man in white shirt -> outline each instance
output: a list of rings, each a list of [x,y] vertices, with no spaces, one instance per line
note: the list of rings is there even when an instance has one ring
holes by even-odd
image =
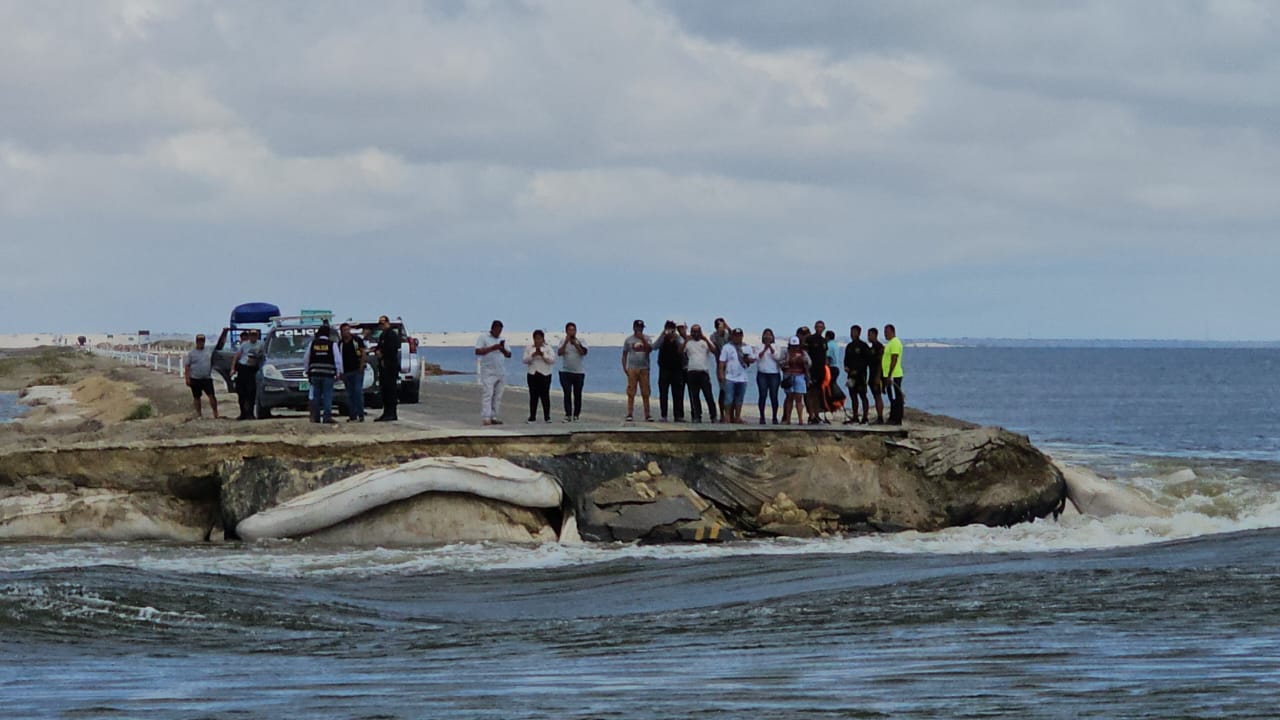
[[[504,326],[500,320],[494,320],[488,335],[481,335],[476,342],[475,353],[479,358],[479,377],[482,391],[481,408],[482,424],[486,426],[503,424],[500,418],[501,399],[505,388],[505,370],[504,359],[512,357],[512,353],[506,346],[506,341],[500,337]]]
[[[693,324],[690,329],[690,334],[683,348],[686,360],[686,375],[688,392],[691,403],[691,418],[694,423],[702,423],[702,400],[704,396],[708,407],[710,421],[714,423],[717,418],[717,405],[713,394],[710,374],[716,362],[715,348],[712,339],[703,334],[700,324]]]
[[[730,334],[730,339],[721,350],[718,366],[720,383],[726,388],[725,399],[725,411],[728,423],[743,424],[741,415],[748,379],[747,368],[754,362],[755,356],[753,347],[743,342],[744,332],[741,328],[734,328]]]

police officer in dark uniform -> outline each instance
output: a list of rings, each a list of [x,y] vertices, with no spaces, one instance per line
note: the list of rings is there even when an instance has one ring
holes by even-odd
[[[332,417],[333,391],[336,378],[342,374],[341,356],[332,340],[330,326],[325,322],[317,330],[310,344],[304,363],[304,368],[310,383],[313,396],[311,407],[311,422],[335,423]]]
[[[398,332],[392,330],[388,316],[382,315],[379,319],[380,336],[378,338],[375,352],[379,360],[380,387],[383,406],[382,414],[374,421],[397,421],[397,384],[400,368],[400,353],[402,341]]]

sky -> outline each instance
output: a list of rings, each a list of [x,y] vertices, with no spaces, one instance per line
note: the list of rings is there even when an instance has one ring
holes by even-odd
[[[1280,340],[1280,4],[1263,0],[1125,2],[762,0],[337,1],[0,1],[0,332],[217,331],[236,303],[267,300],[289,311],[326,307],[344,318],[401,315],[412,332],[479,330],[498,317],[511,329],[556,328],[573,319],[585,331],[626,332],[634,318],[703,322],[721,315],[746,328],[895,323],[903,337]]]

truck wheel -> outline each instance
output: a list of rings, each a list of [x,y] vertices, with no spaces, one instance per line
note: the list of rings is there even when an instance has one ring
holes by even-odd
[[[267,419],[272,417],[270,409],[265,407],[261,404],[261,391],[260,389],[255,397],[254,410],[255,418],[260,419]]]
[[[418,382],[406,383],[402,384],[400,391],[400,402],[407,404],[418,404],[420,401],[420,381]]]

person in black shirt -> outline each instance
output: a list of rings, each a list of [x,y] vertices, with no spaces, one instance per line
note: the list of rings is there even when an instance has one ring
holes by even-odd
[[[678,333],[676,323],[668,319],[665,324],[664,331],[653,344],[658,353],[660,408],[661,421],[665,422],[668,418],[668,395],[670,395],[673,407],[674,422],[684,422],[684,341]]]
[[[877,416],[876,425],[884,424],[883,415],[883,375],[882,360],[884,352],[884,345],[878,340],[878,329],[873,327],[868,329],[868,343],[871,349],[869,369],[869,388],[874,400]]]
[[[365,418],[363,381],[365,368],[365,348],[361,338],[352,334],[350,323],[342,323],[340,327],[340,350],[342,355],[344,371],[343,378],[348,400],[348,422],[363,422]]]
[[[824,407],[823,399],[827,380],[827,342],[824,336],[825,330],[825,324],[819,320],[815,325],[815,330],[802,337],[803,345],[811,360],[806,398],[809,415],[808,424],[818,424],[822,422],[821,414]]]
[[[374,421],[398,421],[397,408],[397,384],[400,368],[400,353],[402,341],[397,330],[392,330],[388,316],[384,315],[379,318],[380,334],[378,338],[375,352],[379,360],[379,371],[381,395],[383,406],[382,414]]]
[[[872,349],[861,337],[862,329],[859,325],[853,325],[850,329],[851,342],[846,346],[843,363],[852,402],[852,416],[844,424],[867,424],[869,411],[868,386],[868,374]],[[862,413],[861,420],[858,415],[859,401],[861,401]]]

